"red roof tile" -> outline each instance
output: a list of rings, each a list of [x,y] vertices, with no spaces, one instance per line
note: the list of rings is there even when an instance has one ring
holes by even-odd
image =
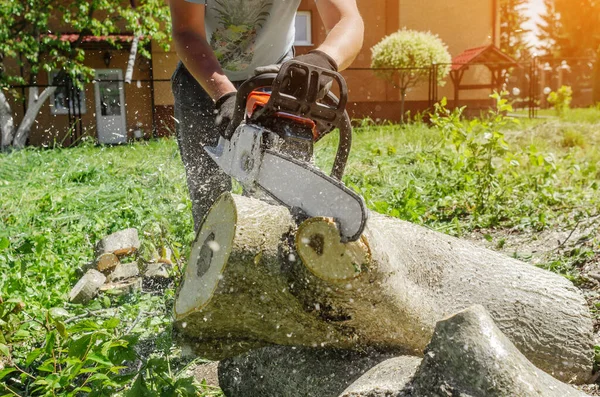
[[[486,64],[497,63],[517,65],[516,60],[501,51],[500,49],[493,45],[484,46],[468,49],[464,51],[453,59],[452,70],[459,70],[469,65],[478,64]]]

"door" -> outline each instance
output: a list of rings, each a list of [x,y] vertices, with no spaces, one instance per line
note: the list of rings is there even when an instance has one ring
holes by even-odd
[[[96,107],[97,129],[98,141],[102,144],[118,144],[127,142],[126,115],[122,70],[118,69],[106,69],[102,70],[96,70],[95,99]]]

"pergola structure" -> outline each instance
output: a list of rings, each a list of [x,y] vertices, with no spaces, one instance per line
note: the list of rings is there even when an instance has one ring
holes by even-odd
[[[450,75],[454,85],[454,96],[455,104],[459,102],[460,91],[465,90],[471,90],[488,89],[495,90],[499,89],[502,85],[504,74],[508,68],[519,66],[516,60],[501,51],[499,48],[492,44],[487,46],[479,47],[466,50],[453,59]],[[491,73],[491,82],[488,84],[463,84],[462,81],[465,73],[470,67],[475,65],[482,65],[487,67]]]

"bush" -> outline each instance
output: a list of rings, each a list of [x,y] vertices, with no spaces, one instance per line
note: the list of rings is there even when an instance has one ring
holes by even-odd
[[[438,85],[442,85],[450,70],[451,57],[447,47],[438,36],[429,32],[422,32],[403,29],[384,38],[372,48],[372,69],[384,69],[376,71],[377,75],[386,80],[401,92],[402,107],[401,112],[402,119],[404,119],[404,103],[406,95],[409,89],[428,79],[430,74],[430,69],[433,64],[439,64],[436,77]]]
[[[548,97],[547,100],[554,108],[558,116],[560,117],[564,115],[565,111],[569,109],[572,101],[573,92],[571,87],[563,85],[560,89],[555,92],[551,92]]]

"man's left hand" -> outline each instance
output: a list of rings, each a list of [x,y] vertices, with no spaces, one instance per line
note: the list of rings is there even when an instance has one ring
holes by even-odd
[[[298,97],[303,96],[308,85],[307,82],[308,77],[303,69],[294,68],[289,70],[288,75],[284,77],[282,91],[291,95]],[[318,67],[335,72],[339,71],[336,62],[330,56],[323,52],[318,50],[314,50],[306,54],[292,58],[289,62],[298,61],[310,65]],[[330,77],[322,75],[319,82],[319,91],[316,99],[321,99],[325,97],[331,88],[333,82]],[[255,69],[255,75],[267,73],[278,73],[281,66],[280,64],[261,67]]]

